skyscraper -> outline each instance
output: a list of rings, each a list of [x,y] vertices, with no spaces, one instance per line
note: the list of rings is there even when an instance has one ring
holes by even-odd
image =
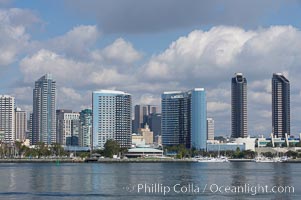
[[[163,145],[173,145],[184,144],[187,148],[206,149],[207,134],[206,107],[206,99],[205,90],[202,88],[196,88],[187,92],[165,92],[161,95],[162,111],[162,122],[161,126],[162,140]]]
[[[11,96],[7,95],[0,95],[0,141],[7,143],[13,143],[15,140],[15,98]]]
[[[26,112],[21,110],[20,108],[16,108],[15,111],[15,140],[22,141],[24,141],[26,138],[27,125]]]
[[[134,115],[133,128],[132,132],[135,133],[137,133],[139,128],[143,128],[147,122],[148,124],[149,122],[149,118],[151,114],[156,114],[158,111],[158,106],[154,105],[135,105],[134,110]],[[153,131],[152,128],[151,130]]]
[[[79,141],[79,145],[83,147],[91,147],[91,143],[92,129],[92,110],[90,109],[85,109],[80,112],[80,132]]]
[[[33,110],[32,139],[31,143],[36,144],[39,142],[43,142],[46,144],[56,143],[56,82],[52,78],[52,74],[46,74],[39,79],[35,83],[35,87],[33,90]]]
[[[214,119],[212,118],[207,118],[207,140],[214,140]]]
[[[247,81],[245,77],[244,77],[242,73],[236,73],[234,77],[232,78],[231,91],[231,114],[232,132],[231,137],[233,138],[237,138],[241,137],[243,138],[247,137],[248,133],[247,132]]]
[[[284,138],[286,132],[289,136],[290,134],[290,83],[288,79],[283,75],[280,73],[274,73],[272,79],[272,131],[274,135],[280,138]]]
[[[154,134],[154,139],[156,135],[161,135],[161,120],[162,116],[161,113],[152,113],[148,116],[148,120],[147,122],[149,126],[151,131],[153,131]]]
[[[148,112],[148,107],[144,105],[135,105],[134,110],[134,114],[133,131],[134,133],[138,133],[138,129],[143,127],[143,124],[145,116],[147,116]]]
[[[132,106],[131,95],[127,93],[119,91],[105,90],[99,91],[94,91],[92,95],[93,117],[93,129],[92,144],[93,148],[103,148],[107,140],[112,139],[117,141],[121,147],[131,147],[131,114]]]

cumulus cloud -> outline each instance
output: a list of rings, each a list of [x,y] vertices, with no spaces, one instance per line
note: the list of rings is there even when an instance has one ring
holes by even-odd
[[[0,9],[0,62],[0,66],[6,66],[12,63],[17,60],[18,56],[26,50],[30,44],[30,36],[27,32],[27,29],[32,25],[39,22],[39,19],[29,11],[27,10],[15,8],[9,9]]]
[[[89,51],[91,47],[93,47],[101,35],[100,32],[95,25],[80,25],[75,27],[62,36],[56,37],[47,42],[47,47],[51,50],[53,50],[63,54],[77,58],[85,58],[90,53]],[[42,46],[46,46],[45,44],[41,44]]]
[[[20,69],[24,76],[24,82],[32,82],[37,79],[41,76],[46,73],[52,73],[57,81],[59,85],[63,85],[79,87],[84,87],[92,84],[97,85],[101,85],[104,87],[115,85],[120,85],[126,83],[127,80],[130,80],[130,77],[120,73],[115,69],[110,69],[96,63],[92,62],[87,62],[77,61],[72,59],[48,50],[43,49],[31,56],[28,56],[21,60],[20,65]]]
[[[103,49],[102,52],[103,56],[108,60],[116,61],[119,62],[129,64],[138,60],[142,57],[141,53],[134,49],[132,44],[129,42],[128,42],[121,38],[115,40],[112,44]]]

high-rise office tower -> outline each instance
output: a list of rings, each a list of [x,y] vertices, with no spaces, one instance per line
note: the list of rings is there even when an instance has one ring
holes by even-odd
[[[33,126],[32,139],[31,144],[37,144],[38,142],[42,142],[46,144],[56,143],[56,82],[52,78],[52,74],[46,74],[39,79],[35,83],[35,87],[33,90]]]
[[[207,118],[207,140],[214,140],[214,119],[212,118]]]
[[[92,110],[90,109],[85,109],[80,112],[80,133],[79,142],[80,146],[85,147],[91,147],[91,143],[92,129]]]
[[[22,141],[24,141],[26,138],[27,124],[26,111],[22,111],[20,108],[16,108],[15,111],[15,140]]]
[[[288,79],[282,74],[280,73],[274,73],[272,79],[272,131],[274,135],[280,138],[284,138],[286,132],[289,136],[290,134],[290,83]]]
[[[132,132],[135,133],[137,133],[139,128],[143,128],[148,121],[151,114],[156,114],[158,111],[158,106],[154,105],[135,105],[134,110],[134,115],[133,128]]]
[[[147,105],[148,111],[148,115],[158,113],[159,109],[160,108],[156,105]]]
[[[244,77],[242,73],[236,73],[234,77],[232,78],[231,91],[231,122],[232,126],[231,133],[232,131],[231,137],[234,138],[239,138],[239,137],[243,138],[247,137],[248,133],[247,132],[247,81],[245,77]]]
[[[135,105],[134,110],[134,114],[133,131],[134,133],[138,133],[138,129],[143,127],[143,124],[145,116],[147,116],[148,112],[148,107],[144,105]]]
[[[161,113],[150,113],[152,114],[148,115],[148,119],[147,124],[148,124],[151,131],[153,131],[154,135],[154,140],[156,135],[161,135],[161,120],[162,116]]]
[[[0,141],[7,143],[13,143],[15,140],[15,98],[11,96],[7,95],[0,95]]]
[[[105,90],[100,91],[94,91],[92,95],[93,117],[93,129],[92,144],[93,148],[103,148],[107,140],[112,139],[118,142],[121,147],[131,147],[131,127],[132,123],[131,120],[131,116],[132,104],[131,95],[127,93],[119,91]]]
[[[56,110],[56,116],[57,142],[58,143],[62,145],[73,146],[78,146],[79,144],[79,115],[81,114],[74,112],[72,112],[72,110],[59,109],[61,110]]]
[[[187,92],[165,92],[161,95],[162,111],[162,122],[161,126],[162,140],[163,145],[173,145],[184,144],[187,148],[206,149],[207,135],[206,107],[206,96],[204,88],[196,88]]]

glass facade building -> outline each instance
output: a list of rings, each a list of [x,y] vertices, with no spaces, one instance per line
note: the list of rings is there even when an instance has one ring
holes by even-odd
[[[85,147],[91,147],[91,143],[92,129],[92,110],[90,109],[85,109],[80,112],[80,133],[79,142],[80,146]]]
[[[112,139],[118,142],[121,147],[131,147],[131,133],[132,127],[131,116],[132,104],[131,95],[127,93],[119,91],[102,90],[100,91],[94,91],[92,95],[93,124],[92,144],[93,148],[98,148],[102,149],[107,140]]]
[[[204,88],[196,88],[186,92],[165,92],[161,95],[162,113],[162,121],[161,125],[162,141],[163,145],[167,145],[169,146],[173,145],[184,144],[187,148],[206,149],[207,133],[206,100],[206,96]]]
[[[283,75],[280,73],[274,73],[272,79],[272,131],[274,135],[275,136],[281,138],[285,138],[285,134],[291,135],[290,134],[290,83],[288,79]]]
[[[46,144],[56,143],[56,82],[52,78],[52,74],[47,74],[42,76],[39,80],[35,82],[35,87],[33,90],[33,106],[32,131],[31,144],[37,144],[38,142],[42,142]]]
[[[247,81],[245,77],[244,77],[242,73],[236,73],[234,77],[232,78],[231,89],[231,137],[234,138],[239,138],[239,137],[243,138],[247,137],[248,133],[247,132]]]

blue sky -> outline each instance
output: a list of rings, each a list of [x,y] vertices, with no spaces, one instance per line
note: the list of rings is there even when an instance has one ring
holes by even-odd
[[[272,0],[263,1],[259,0],[249,1],[234,0],[224,1],[213,0],[209,1],[190,0],[186,1],[168,0],[143,1],[139,0],[89,0],[51,0],[46,1],[32,0],[0,0],[0,93],[15,95],[18,106],[30,112],[32,101],[32,89],[34,81],[47,72],[53,73],[58,85],[58,108],[72,109],[76,111],[91,106],[91,91],[99,89],[114,89],[127,91],[133,94],[134,104],[160,104],[160,95],[163,91],[176,90],[185,90],[197,87],[203,87],[207,90],[208,116],[215,118],[217,135],[230,135],[230,80],[235,72],[242,72],[248,80],[248,107],[249,133],[254,136],[262,134],[267,135],[271,132],[271,107],[270,82],[273,72],[282,72],[291,80],[292,133],[297,135],[301,128],[301,92],[299,76],[301,61],[301,1],[297,0],[288,1]]]

